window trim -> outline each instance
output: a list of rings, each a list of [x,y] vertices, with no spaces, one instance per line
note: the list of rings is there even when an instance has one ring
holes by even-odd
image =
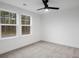
[[[21,17],[22,15],[27,16],[31,17],[30,18],[30,25],[22,25],[22,24],[20,21],[21,30],[21,36],[23,36],[23,37],[32,35],[32,16],[28,15],[24,13],[23,12],[20,16],[20,20],[21,22],[22,21]],[[30,26],[30,34],[22,34],[22,26]]]
[[[1,8],[0,7],[0,11],[5,11],[11,13],[15,13],[16,15],[16,24],[1,24],[0,22],[0,40],[11,39],[18,37],[17,36],[17,13],[14,11]],[[4,26],[2,25],[11,26],[16,26],[16,35],[15,36],[7,37],[1,37],[2,33],[1,35],[1,26]],[[1,23],[1,19],[0,21]]]
[[[7,40],[7,39],[14,39],[19,37],[28,37],[28,36],[32,36],[32,16],[25,13],[20,12],[19,14],[17,11],[11,10],[5,8],[0,8],[0,11],[6,11],[10,13],[15,13],[16,14],[16,24],[2,24],[0,23],[0,40],[5,40],[6,39]],[[16,36],[11,36],[11,37],[1,37],[1,27],[2,25],[9,25],[10,26],[11,25],[11,26],[16,26]],[[21,29],[22,26],[21,26],[21,15],[30,16],[30,34],[22,35],[22,29]],[[20,32],[19,31],[20,31]],[[19,32],[19,33],[18,32]]]

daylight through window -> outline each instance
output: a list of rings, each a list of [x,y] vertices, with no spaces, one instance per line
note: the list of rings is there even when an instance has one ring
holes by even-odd
[[[22,33],[23,35],[28,34],[30,34],[30,26],[31,28],[30,23],[30,16],[21,15],[21,21],[22,29]]]
[[[16,36],[16,14],[14,13],[9,12],[5,11],[1,11],[0,9],[0,18],[1,30],[1,37],[7,37]]]

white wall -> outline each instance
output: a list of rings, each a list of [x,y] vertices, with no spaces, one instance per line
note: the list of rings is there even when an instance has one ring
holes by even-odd
[[[36,42],[40,40],[43,40],[55,43],[60,44],[66,45],[79,48],[79,9],[78,7],[74,7],[70,9],[55,11],[57,12],[52,12],[52,11],[47,14],[39,15],[32,12],[27,11],[14,6],[13,6],[0,2],[0,10],[1,8],[4,9],[12,11],[15,11],[19,17],[23,12],[23,14],[26,14],[32,16],[32,35],[24,36],[20,36],[13,38],[3,40],[5,39],[0,39],[0,54],[4,53],[11,50],[24,46],[25,46],[32,43]],[[16,33],[20,35],[19,31],[21,30],[18,30],[18,33]],[[20,19],[20,16],[18,19],[17,21],[21,20]],[[41,28],[40,26],[41,23]],[[41,37],[40,35],[41,33]]]
[[[48,13],[43,15],[42,18],[43,16],[41,27],[43,25],[42,29],[43,27],[42,34],[43,34],[42,37],[43,40],[55,43],[60,44],[66,45],[79,48],[79,7],[73,7],[73,8],[61,10],[63,9],[61,9],[55,12],[52,12],[52,11]]]
[[[29,44],[36,42],[40,40],[40,15],[27,11],[13,6],[0,2],[0,9],[9,10],[7,11],[12,11],[16,12],[19,18],[17,20],[18,22],[20,19],[19,15],[20,17],[20,14],[24,14],[29,15],[32,17],[32,35],[21,36],[20,34],[20,36],[18,35],[18,36],[14,38],[0,39],[0,54],[4,53],[17,48],[28,45]],[[19,34],[20,30],[18,30],[18,33],[16,34]],[[18,26],[17,29],[19,28]]]

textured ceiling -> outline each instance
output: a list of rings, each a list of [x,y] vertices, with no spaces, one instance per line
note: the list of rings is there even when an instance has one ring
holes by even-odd
[[[2,2],[3,2],[16,6],[24,9],[27,10],[37,13],[43,13],[43,10],[39,11],[36,10],[45,6],[43,5],[42,0],[0,0]],[[49,0],[49,1],[48,5],[52,7],[57,6],[55,7],[60,7],[60,9],[64,9],[71,8],[77,6],[79,6],[79,0]],[[25,4],[26,4],[26,6],[22,5]],[[53,11],[55,10],[50,10]]]

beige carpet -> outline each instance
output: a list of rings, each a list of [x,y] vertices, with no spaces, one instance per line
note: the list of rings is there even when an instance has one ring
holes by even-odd
[[[1,58],[73,58],[71,57],[75,58],[74,57],[78,58],[79,56],[79,49],[75,48],[67,47],[68,46],[59,45],[47,42],[41,41],[39,42],[38,42],[29,46],[24,47],[20,49],[15,50],[2,55],[0,55]]]

